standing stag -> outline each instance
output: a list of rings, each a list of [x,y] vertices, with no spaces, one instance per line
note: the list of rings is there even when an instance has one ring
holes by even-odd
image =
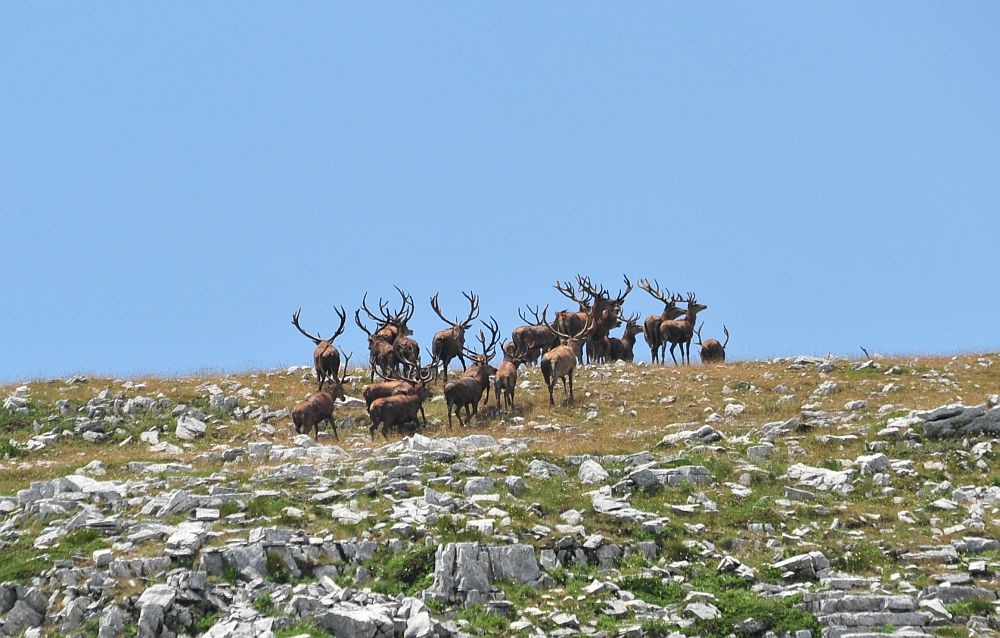
[[[625,329],[622,338],[617,338],[613,337],[609,338],[609,360],[614,361],[620,360],[630,362],[634,361],[634,347],[637,335],[644,332],[644,328],[637,325],[639,316],[637,314],[629,317],[626,321]]]
[[[708,339],[702,343],[701,332],[703,324],[694,331],[697,338],[697,343],[700,347],[699,355],[700,359],[703,364],[714,363],[724,363],[726,358],[726,350],[730,336],[727,328],[724,324],[725,343],[721,343],[715,339]]]
[[[452,426],[452,413],[457,417],[461,427],[469,424],[472,417],[478,417],[478,403],[486,392],[484,404],[489,400],[488,390],[491,378],[498,371],[489,364],[495,353],[495,348],[499,340],[499,326],[492,317],[490,323],[480,321],[492,333],[488,341],[483,331],[479,332],[479,339],[482,346],[482,353],[465,349],[465,353],[470,359],[472,364],[460,379],[445,385],[444,390],[449,422],[449,430]],[[459,410],[465,407],[466,417],[464,424]]]
[[[643,332],[644,338],[650,349],[653,364],[658,362],[661,347],[664,347],[665,342],[660,330],[663,322],[676,319],[686,313],[677,307],[677,300],[673,297],[668,288],[664,293],[660,288],[658,282],[654,280],[654,286],[650,285],[648,279],[641,279],[636,283],[639,287],[656,299],[664,303],[664,309],[660,315],[650,315],[645,318]]]
[[[465,359],[463,353],[465,342],[465,332],[479,315],[479,298],[471,291],[462,295],[470,302],[470,310],[466,320],[453,322],[443,315],[439,307],[438,293],[432,297],[430,303],[435,312],[450,328],[437,332],[434,336],[432,343],[432,356],[435,363],[443,364],[445,382],[448,382],[448,368],[452,359],[457,357],[462,365],[463,371],[467,370]]]
[[[330,338],[324,340],[319,334],[311,335],[302,328],[299,323],[301,308],[294,312],[292,316],[292,323],[299,331],[316,345],[314,352],[314,365],[319,384],[317,390],[322,390],[325,381],[329,379],[336,380],[340,367],[340,353],[333,344],[334,340],[343,333],[346,321],[346,313],[342,307],[335,310],[340,319],[340,326]]]
[[[518,351],[525,354],[525,363],[532,365],[536,365],[540,355],[544,352],[559,345],[559,341],[542,321],[537,306],[533,309],[527,307],[535,319],[534,323],[528,319],[519,307],[518,312],[520,318],[528,325],[516,327],[512,332],[512,342]]]
[[[339,440],[338,433],[334,416],[337,399],[345,399],[343,387],[346,382],[348,365],[350,360],[350,355],[348,355],[343,366],[344,374],[341,379],[334,375],[326,390],[320,390],[310,395],[304,400],[295,405],[292,411],[292,419],[296,433],[309,435],[312,429],[316,427],[316,436],[319,437],[319,424],[326,421],[332,430],[335,438]]]
[[[401,394],[394,394],[374,400],[369,407],[369,414],[371,419],[370,432],[370,439],[374,441],[376,429],[380,426],[383,437],[387,439],[387,432],[390,427],[399,427],[413,422],[419,429],[420,423],[417,415],[423,413],[423,403],[431,394],[428,384],[433,377],[433,370],[423,369],[417,377],[406,377],[414,386],[412,392]]]
[[[420,368],[416,379],[404,376],[383,376],[383,381],[366,385],[363,389],[362,393],[369,415],[371,415],[371,406],[377,399],[399,394],[417,394],[420,386],[419,379],[432,376],[434,372],[433,366],[426,368]],[[425,429],[427,425],[426,415],[421,404],[420,413]],[[411,369],[416,367],[410,364]],[[390,375],[395,374],[390,371]]]
[[[661,360],[665,362],[666,343],[670,343],[670,353],[675,365],[679,365],[674,354],[674,349],[677,345],[681,346],[682,363],[685,359],[685,351],[687,362],[690,366],[690,345],[694,335],[696,317],[699,312],[708,309],[707,305],[699,304],[694,293],[688,291],[686,299],[677,295],[673,296],[676,302],[687,301],[686,317],[682,320],[667,320],[660,323],[660,334],[663,340],[662,347]]]
[[[561,333],[568,334],[574,334],[580,331],[592,315],[591,299],[582,296],[578,296],[574,287],[570,282],[557,282],[553,285],[562,295],[577,303],[579,307],[579,311],[565,310],[557,312],[552,325]],[[581,366],[584,362],[582,348],[578,355],[578,360]],[[578,274],[578,283],[581,279]]]
[[[504,360],[497,369],[494,382],[494,387],[498,413],[501,408],[501,393],[504,398],[504,404],[508,411],[513,411],[513,402],[517,380],[517,368],[528,361],[528,355],[523,351],[518,349],[513,342],[505,342],[500,346],[504,356]]]
[[[581,290],[592,297],[592,315],[594,319],[594,329],[586,344],[587,361],[601,363],[608,360],[610,344],[609,339],[610,331],[621,324],[621,312],[625,299],[632,289],[632,284],[628,277],[623,275],[626,288],[613,301],[602,285],[598,290],[594,288],[589,278],[583,278],[578,275],[577,280]]]
[[[413,300],[396,285],[396,290],[401,294],[402,302],[400,310],[394,313],[389,311],[387,303],[380,298],[379,305],[380,316],[376,316],[366,305],[367,293],[363,296],[362,307],[355,312],[355,321],[359,328],[368,335],[372,383],[373,383],[377,368],[386,373],[397,370],[400,366],[400,354],[409,360],[419,362],[419,348],[413,353],[412,339],[408,339],[412,332],[407,325],[413,314]],[[371,332],[362,322],[360,318],[361,309],[376,323],[376,332]],[[404,340],[398,348],[396,344],[402,337]]]
[[[542,321],[549,327],[551,332],[562,340],[562,344],[545,353],[542,358],[541,369],[548,390],[550,401],[550,405],[554,405],[553,392],[557,380],[562,379],[565,393],[566,389],[567,377],[569,382],[569,403],[574,402],[573,389],[573,377],[580,351],[584,342],[592,333],[594,325],[594,318],[589,316],[583,328],[575,333],[563,333],[548,323],[546,319],[547,307],[543,311]]]

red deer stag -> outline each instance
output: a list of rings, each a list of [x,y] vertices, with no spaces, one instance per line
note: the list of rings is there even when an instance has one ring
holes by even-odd
[[[363,298],[362,308],[356,311],[355,320],[358,327],[368,335],[371,371],[371,380],[373,383],[377,368],[384,372],[398,369],[400,365],[400,354],[412,361],[419,361],[419,347],[414,357],[412,350],[416,344],[412,340],[404,341],[397,346],[399,340],[408,338],[412,333],[408,326],[408,321],[413,317],[413,301],[396,285],[396,290],[400,293],[402,300],[400,311],[393,313],[389,311],[387,302],[380,298],[379,305],[380,317],[375,315],[367,306],[367,292]],[[371,332],[362,322],[360,318],[361,309],[376,323],[375,333]]]
[[[304,400],[295,405],[292,411],[292,419],[296,433],[309,435],[312,429],[316,427],[316,436],[319,437],[319,426],[323,421],[327,422],[333,432],[335,439],[339,440],[336,422],[334,416],[337,399],[343,400],[345,396],[343,387],[346,382],[348,365],[350,360],[350,355],[348,355],[343,366],[344,374],[342,378],[333,377],[326,390],[320,390],[310,395]]]
[[[676,302],[687,301],[686,317],[682,320],[667,320],[660,323],[660,333],[662,337],[662,345],[661,360],[665,361],[666,345],[670,343],[670,353],[675,365],[679,365],[674,354],[674,349],[677,345],[681,346],[682,363],[685,359],[685,351],[687,362],[690,366],[690,345],[693,338],[697,313],[707,309],[707,305],[699,304],[694,293],[688,292],[685,299],[675,294],[674,298]]]
[[[639,315],[633,315],[627,319],[624,332],[622,338],[617,338],[613,337],[609,338],[609,357],[611,361],[616,361],[620,360],[630,362],[634,361],[634,347],[637,335],[644,332],[644,328],[637,325]]]
[[[366,385],[363,389],[362,395],[366,403],[366,407],[370,414],[372,403],[378,399],[399,394],[416,394],[419,387],[419,381],[407,377],[383,376],[384,381]],[[421,368],[418,378],[432,376],[434,372],[433,367]],[[428,425],[422,405],[420,411],[424,429]]]
[[[407,378],[414,386],[412,392],[404,394],[394,394],[374,400],[369,407],[369,414],[371,419],[370,432],[370,439],[374,441],[376,429],[380,426],[383,436],[386,440],[389,427],[399,427],[413,422],[419,429],[420,423],[417,414],[422,414],[424,401],[432,395],[427,383],[433,378],[433,370],[423,369],[417,378]]]
[[[664,303],[664,309],[660,315],[650,315],[645,318],[643,332],[644,338],[650,349],[651,353],[652,363],[658,363],[660,350],[664,345],[664,341],[660,331],[661,324],[665,321],[674,320],[683,315],[684,311],[677,307],[677,300],[673,298],[668,288],[665,292],[661,291],[657,280],[652,287],[647,279],[641,279],[636,283],[639,287],[656,299]]]
[[[438,332],[434,335],[432,343],[432,356],[434,362],[442,364],[444,369],[444,381],[448,382],[448,368],[452,359],[457,357],[462,365],[463,371],[467,370],[463,350],[465,343],[465,332],[479,315],[479,299],[473,292],[461,294],[470,302],[470,312],[465,320],[453,322],[443,315],[439,307],[437,293],[431,299],[431,305],[436,314],[451,327]]]
[[[730,336],[727,328],[724,324],[725,343],[721,343],[715,339],[708,339],[702,343],[701,332],[703,324],[694,331],[697,338],[697,343],[700,347],[699,355],[700,359],[703,364],[716,363],[724,363],[726,359],[726,349]]]
[[[547,306],[543,311],[543,321],[555,335],[563,341],[561,345],[548,351],[542,356],[541,369],[549,393],[550,405],[554,405],[553,392],[557,380],[562,379],[565,393],[566,389],[567,377],[569,382],[569,402],[574,403],[573,388],[573,375],[577,364],[578,356],[584,342],[592,332],[594,325],[594,317],[589,317],[582,329],[575,333],[570,334],[560,332],[546,321]]]
[[[559,292],[569,299],[577,303],[579,307],[578,311],[565,310],[557,313],[552,324],[561,334],[574,334],[580,331],[592,315],[592,299],[588,299],[583,296],[578,296],[572,283],[556,281],[554,286]],[[584,362],[584,354],[582,350],[578,352],[578,361],[581,366]],[[578,283],[582,280],[577,274]]]
[[[508,411],[513,411],[513,403],[517,380],[517,368],[528,361],[528,356],[525,352],[518,349],[513,342],[505,342],[500,346],[504,356],[504,360],[497,369],[494,382],[494,387],[498,413],[501,408],[501,394],[503,394],[504,404]]]
[[[343,333],[346,321],[346,313],[342,307],[334,310],[340,318],[340,326],[334,334],[326,340],[319,335],[311,335],[302,328],[299,323],[301,308],[294,312],[292,316],[292,324],[305,336],[314,342],[316,346],[314,352],[314,363],[316,375],[319,383],[318,390],[322,390],[325,381],[329,379],[336,379],[339,373],[340,365],[340,353],[333,344],[334,340]]]
[[[603,286],[599,289],[595,289],[588,278],[581,278],[578,274],[577,278],[580,289],[592,297],[593,316],[595,325],[592,333],[586,344],[587,361],[601,363],[607,361],[610,347],[609,340],[610,330],[619,326],[621,312],[625,299],[632,289],[632,284],[627,276],[623,276],[626,287],[613,301]]]
[[[559,345],[559,341],[542,322],[536,305],[535,309],[527,308],[535,317],[535,322],[528,320],[522,310],[518,309],[519,316],[527,325],[518,327],[513,330],[511,338],[515,348],[526,355],[525,362],[530,365],[536,365],[540,354]]]
[[[457,417],[461,426],[469,425],[472,417],[478,417],[478,404],[485,392],[487,403],[489,398],[488,390],[491,378],[498,371],[490,365],[490,361],[495,355],[495,348],[499,340],[499,327],[492,317],[490,323],[480,321],[491,333],[488,344],[484,332],[480,330],[479,337],[482,348],[482,353],[465,349],[465,354],[473,362],[461,378],[445,385],[444,390],[449,422],[449,430],[452,426],[452,413]],[[460,411],[464,406],[467,419],[463,422]]]

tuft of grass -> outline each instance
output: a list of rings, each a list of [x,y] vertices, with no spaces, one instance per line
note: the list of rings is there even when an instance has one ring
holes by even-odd
[[[996,613],[996,607],[994,603],[986,600],[977,599],[975,600],[961,601],[946,605],[946,609],[954,615],[967,617],[976,616],[990,616]]]
[[[273,616],[275,611],[273,600],[270,592],[267,592],[262,595],[257,597],[252,604],[253,608],[260,613],[266,616]]]
[[[849,573],[864,574],[869,574],[878,571],[878,568],[884,566],[888,561],[882,550],[872,543],[868,542],[862,542],[853,546],[844,554],[840,560],[843,564],[843,568]]]
[[[40,574],[51,566],[51,561],[43,557],[43,552],[31,547],[23,545],[5,546],[0,553],[0,582],[14,581],[23,583]]]
[[[468,622],[467,630],[473,635],[482,636],[503,636],[506,629],[509,623],[508,619],[496,613],[488,612],[481,604],[463,609],[454,615],[455,620],[464,620]]]
[[[683,600],[686,593],[684,587],[677,583],[656,578],[637,576],[628,576],[617,581],[618,586],[629,591],[639,598],[647,602],[661,606],[665,606]]]
[[[397,554],[378,553],[365,565],[375,575],[370,588],[375,592],[390,595],[402,594],[413,595],[431,585],[433,577],[434,555],[438,546],[418,545]]]
[[[59,545],[49,550],[50,557],[54,560],[64,560],[76,557],[89,559],[93,551],[106,548],[108,544],[97,530],[84,528],[69,533],[61,539]]]

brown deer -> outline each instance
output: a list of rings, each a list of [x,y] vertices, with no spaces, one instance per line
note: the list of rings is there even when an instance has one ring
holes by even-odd
[[[616,361],[620,360],[630,362],[634,361],[634,346],[636,342],[636,336],[644,332],[644,327],[637,325],[639,315],[631,315],[627,320],[622,338],[609,337],[609,356],[611,361]]]
[[[513,403],[517,380],[517,368],[528,361],[528,356],[525,352],[518,350],[515,344],[511,342],[505,342],[500,346],[504,356],[504,360],[497,369],[495,374],[494,387],[498,413],[501,408],[501,393],[504,398],[504,404],[508,411],[513,411]]]
[[[685,359],[685,351],[687,362],[690,366],[690,345],[694,335],[696,317],[699,312],[708,309],[707,305],[699,304],[694,293],[688,292],[686,299],[675,294],[674,298],[677,302],[686,301],[687,305],[686,317],[682,320],[667,320],[660,323],[660,332],[662,339],[662,345],[661,360],[665,361],[666,345],[670,343],[670,353],[675,365],[679,365],[674,354],[674,349],[677,345],[681,346],[682,363]]]
[[[591,296],[595,326],[593,331],[586,344],[587,361],[599,363],[607,361],[610,347],[609,338],[610,331],[620,325],[620,316],[625,299],[632,289],[632,284],[628,277],[623,275],[626,288],[624,292],[620,291],[617,297],[613,300],[603,286],[596,290],[588,278],[584,278],[577,275],[577,281],[581,290]]]
[[[465,332],[479,315],[479,298],[471,292],[462,294],[470,302],[470,310],[466,320],[453,322],[443,315],[439,307],[437,293],[431,299],[431,306],[435,312],[450,328],[437,332],[434,336],[432,342],[432,351],[433,362],[443,364],[445,382],[448,382],[448,368],[452,359],[457,357],[461,363],[463,371],[467,370],[465,359],[463,353],[465,342]]]
[[[592,333],[594,325],[594,318],[590,316],[580,331],[572,334],[562,333],[546,321],[547,306],[543,311],[542,319],[552,332],[562,340],[561,345],[548,351],[542,356],[541,369],[549,393],[550,405],[554,405],[553,392],[557,380],[562,379],[565,393],[566,389],[567,377],[569,382],[569,402],[574,403],[573,388],[573,375],[577,364],[578,356],[584,342]]]
[[[399,354],[419,362],[419,346],[414,356],[413,347],[417,344],[404,341],[397,349],[396,343],[399,339],[409,337],[412,333],[408,326],[408,321],[412,318],[414,306],[412,298],[395,285],[402,299],[400,310],[394,313],[389,311],[387,302],[379,299],[379,309],[381,316],[376,316],[367,306],[367,292],[363,297],[362,308],[355,312],[355,322],[368,336],[371,369],[371,380],[373,383],[377,367],[384,370],[397,370],[400,365]],[[375,332],[370,332],[360,319],[361,309],[377,324]]]
[[[488,344],[484,332],[480,330],[479,337],[482,348],[482,353],[464,349],[472,364],[460,379],[446,384],[444,390],[449,422],[449,430],[452,426],[452,413],[457,417],[461,427],[469,424],[473,416],[478,418],[478,403],[485,393],[484,407],[489,398],[488,390],[491,378],[498,371],[489,363],[495,355],[495,348],[499,340],[499,326],[491,316],[491,323],[481,322],[491,333]],[[464,406],[466,413],[466,418],[463,424],[460,411]]]
[[[656,299],[664,303],[664,308],[660,315],[648,315],[644,321],[643,336],[651,351],[652,364],[658,362],[660,350],[664,343],[660,330],[661,324],[665,321],[677,319],[686,313],[677,307],[677,301],[668,289],[664,292],[660,289],[658,282],[654,280],[654,286],[650,285],[648,279],[641,279],[636,282],[639,287]]]
[[[721,343],[715,339],[708,339],[702,343],[701,332],[703,324],[694,331],[697,338],[697,343],[700,347],[699,355],[700,359],[703,364],[716,363],[724,363],[726,359],[726,349],[730,336],[727,328],[724,324],[725,343]]]
[[[340,326],[332,336],[324,340],[319,334],[311,335],[302,328],[299,323],[301,308],[294,312],[292,316],[292,324],[305,336],[314,342],[316,346],[314,352],[314,365],[319,384],[317,390],[322,390],[325,381],[329,379],[336,379],[339,373],[340,365],[340,354],[338,350],[333,344],[334,340],[343,333],[346,321],[346,313],[342,306],[340,309],[334,308],[340,319]]]
[[[433,366],[426,368],[421,368],[416,378],[401,376],[382,377],[384,381],[367,385],[363,388],[362,395],[366,403],[366,407],[370,416],[372,404],[378,399],[399,394],[417,394],[420,385],[419,378],[432,378],[434,373]],[[424,429],[427,425],[426,415],[421,404],[420,413]],[[411,362],[410,367],[414,367]]]
[[[292,419],[296,433],[309,435],[312,429],[316,427],[316,436],[319,437],[319,424],[326,421],[332,430],[336,440],[339,440],[336,422],[334,416],[337,399],[343,400],[345,396],[343,387],[346,382],[350,355],[348,355],[343,366],[344,374],[342,378],[333,377],[326,390],[320,390],[310,395],[304,400],[296,404],[292,411]]]
[[[413,423],[419,428],[418,414],[422,414],[423,402],[432,395],[427,383],[433,378],[433,370],[424,370],[417,379],[412,379],[415,385],[414,392],[405,394],[395,394],[385,397],[376,399],[369,407],[369,414],[371,419],[370,432],[370,439],[374,441],[375,431],[381,425],[382,436],[387,439],[387,432],[390,427],[397,427]]]
[[[525,362],[529,365],[536,365],[540,354],[559,345],[559,341],[542,322],[537,306],[533,309],[526,307],[534,316],[534,322],[528,320],[523,311],[518,309],[519,316],[527,325],[517,327],[512,332],[511,338],[514,346],[520,352],[525,354]]]
[[[583,295],[578,296],[574,286],[569,282],[557,282],[553,286],[564,296],[578,304],[579,311],[564,310],[557,312],[552,325],[562,334],[574,334],[580,331],[592,314],[592,300]],[[581,366],[584,362],[584,355],[582,348],[578,355],[578,361]],[[582,280],[577,274],[578,283]]]

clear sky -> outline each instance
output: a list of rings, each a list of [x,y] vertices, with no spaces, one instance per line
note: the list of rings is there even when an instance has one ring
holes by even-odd
[[[474,288],[508,334],[520,303],[567,305],[550,284],[580,271],[616,290],[622,274],[654,277],[671,289],[696,291],[704,304],[705,337],[730,327],[733,359],[804,353],[858,353],[859,344],[886,353],[943,353],[1000,348],[1000,267],[1000,2],[473,3],[53,2],[0,2],[0,295],[0,380],[98,371],[119,374],[310,364],[312,346],[290,326],[290,313],[301,305],[304,328],[329,334],[335,327],[334,304],[356,309],[365,290],[389,298],[394,282],[410,291],[419,303],[413,326],[422,344],[441,326],[427,300],[438,289],[446,314],[461,313],[461,289]],[[364,336],[351,322],[340,342],[365,360]],[[625,311],[658,312],[660,305],[636,289]]]

